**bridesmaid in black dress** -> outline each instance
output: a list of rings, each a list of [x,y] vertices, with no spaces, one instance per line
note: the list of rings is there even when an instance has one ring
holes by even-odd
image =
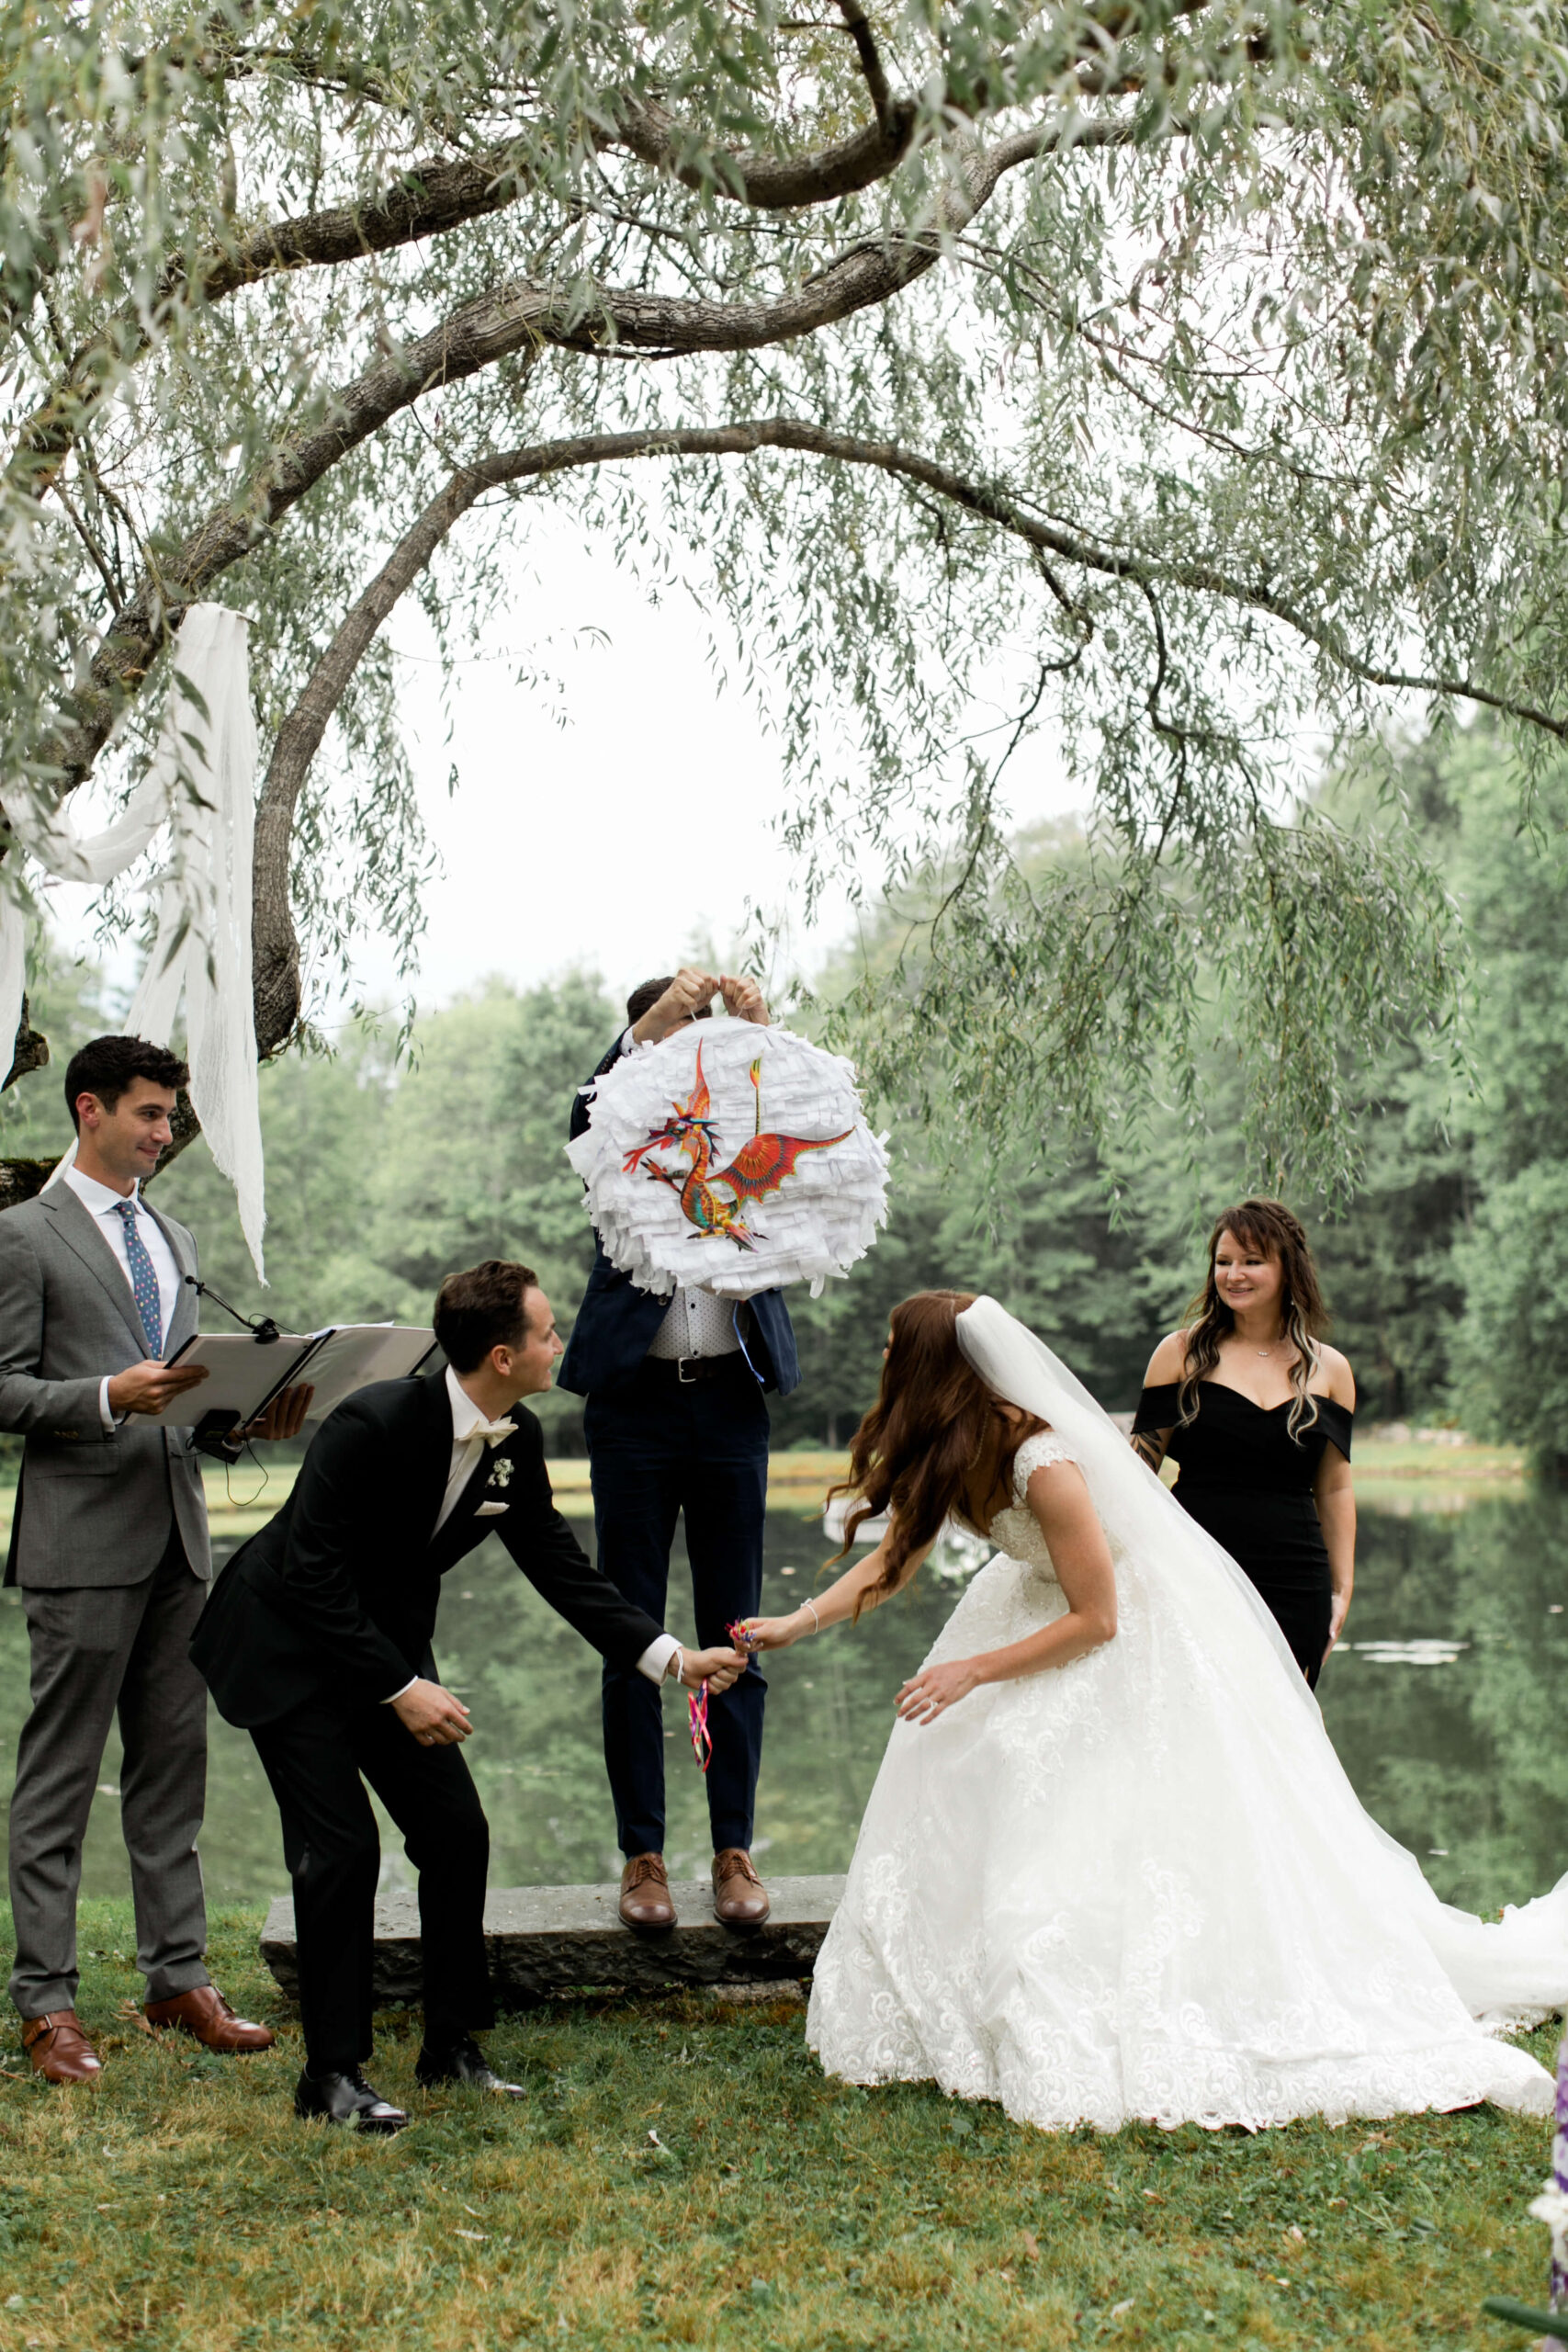
[[[1175,1498],[1237,1561],[1269,1607],[1311,1686],[1342,1630],[1354,1586],[1355,1510],[1349,1466],[1356,1386],[1348,1360],[1320,1338],[1326,1320],[1305,1230],[1282,1203],[1257,1198],[1223,1212],[1210,1236],[1208,1277],[1187,1328],[1164,1339],[1151,1359],[1134,1421],[1133,1443],[1156,1471],[1167,1454],[1181,1465]]]

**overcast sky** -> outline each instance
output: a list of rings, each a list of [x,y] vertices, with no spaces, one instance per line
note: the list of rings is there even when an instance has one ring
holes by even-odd
[[[511,605],[493,619],[481,657],[463,664],[453,703],[454,739],[447,744],[434,660],[419,615],[405,607],[389,632],[405,660],[408,715],[423,811],[445,869],[424,894],[428,918],[415,996],[431,1006],[495,973],[526,986],[579,965],[600,972],[616,994],[677,962],[694,939],[709,935],[722,948],[740,935],[748,897],[790,910],[792,866],[773,829],[786,802],[778,748],[739,685],[722,686],[709,660],[707,625],[694,602],[676,591],[657,607],[615,566],[607,547],[585,547],[565,521],[542,509],[530,560],[518,562]],[[1025,745],[1009,775],[1019,820],[1059,811],[1066,803],[1044,743]],[[513,679],[517,655],[549,642],[563,681],[566,720]],[[79,950],[91,947],[90,893],[60,885],[50,893],[57,932]],[[846,934],[850,919],[841,896],[812,934],[793,930],[795,955],[810,969]],[[366,936],[356,960],[362,992],[394,1000],[400,993],[385,944]],[[456,797],[446,788],[454,760],[462,780]],[[84,829],[103,820],[85,808],[76,818]]]

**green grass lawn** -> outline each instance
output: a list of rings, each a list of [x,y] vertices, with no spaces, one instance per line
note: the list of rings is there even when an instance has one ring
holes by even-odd
[[[96,2090],[61,2094],[29,2081],[14,2039],[0,2086],[0,2351],[133,2344],[224,2352],[239,2346],[536,2347],[666,2343],[785,2352],[829,2346],[1320,2346],[1525,2348],[1526,2338],[1479,2312],[1485,2293],[1541,2294],[1545,2233],[1524,2211],[1546,2171],[1547,2130],[1490,2110],[1337,2130],[1305,2125],[1259,2137],[1134,2128],[1111,2139],[1045,2136],[918,2086],[868,2094],[826,2081],[804,2047],[798,2004],[725,2010],[705,1996],[552,2009],[504,2020],[489,2040],[493,2057],[529,2089],[521,2108],[414,2089],[414,2020],[397,2011],[382,2018],[373,2079],[418,2120],[389,2143],[294,2123],[288,2098],[300,2054],[296,2022],[254,1955],[258,1914],[233,1910],[214,1919],[213,1968],[240,2008],[282,2027],[278,2051],[238,2064],[139,2030],[129,1905],[85,1905],[83,2012],[107,2062]]]

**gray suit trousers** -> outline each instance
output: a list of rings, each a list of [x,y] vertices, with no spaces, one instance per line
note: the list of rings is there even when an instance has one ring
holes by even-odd
[[[173,1529],[152,1576],[128,1586],[22,1590],[30,1639],[30,1713],[21,1736],[10,1819],[9,1873],[17,1946],[9,1993],[24,2018],[74,2007],[79,1979],[75,1921],[82,1848],[111,1720],[118,1709],[124,1755],[119,1811],[134,1894],[138,1950],[151,2003],[207,1984],[205,1905],[197,1841],[205,1808],[207,1690],[186,1653],[208,1589],[189,1568],[177,1529]]]

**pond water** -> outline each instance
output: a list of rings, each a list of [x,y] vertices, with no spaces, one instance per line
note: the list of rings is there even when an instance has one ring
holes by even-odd
[[[1540,1893],[1568,1867],[1568,1751],[1561,1712],[1568,1696],[1568,1495],[1523,1489],[1452,1513],[1364,1511],[1357,1600],[1347,1647],[1329,1663],[1321,1692],[1326,1721],[1361,1798],[1389,1831],[1416,1853],[1441,1895],[1472,1908]],[[597,1657],[537,1599],[493,1541],[448,1577],[435,1646],[445,1677],[470,1703],[478,1729],[466,1748],[492,1826],[492,1883],[570,1883],[616,1876],[619,1865],[600,1754]],[[766,1875],[842,1871],[886,1740],[894,1690],[923,1656],[960,1589],[927,1569],[911,1590],[852,1633],[841,1629],[773,1661],[756,1847]],[[258,1901],[286,1887],[276,1815],[249,1740],[215,1718],[204,1860],[211,1899]],[[686,1743],[684,1702],[671,1691],[665,1700],[671,1874],[703,1875],[709,1856],[701,1777]],[[779,1512],[769,1518],[763,1609],[776,1613],[808,1590],[829,1550],[816,1521]],[[27,1694],[27,1630],[14,1593],[0,1607],[0,1777],[7,1795]],[[83,1889],[96,1895],[129,1891],[117,1815],[118,1752],[110,1749],[86,1845]],[[388,1836],[383,1883],[407,1883],[400,1847]],[[670,1615],[678,1631],[690,1616],[675,1597]],[[685,1563],[677,1557],[671,1594],[682,1591]]]

